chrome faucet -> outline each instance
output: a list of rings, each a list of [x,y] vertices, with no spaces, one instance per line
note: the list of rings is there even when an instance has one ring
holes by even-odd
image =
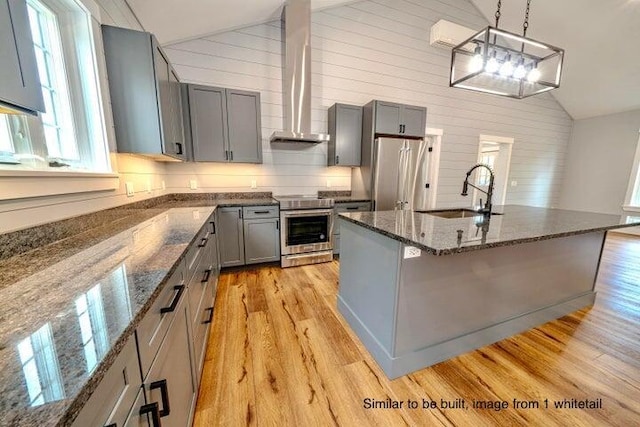
[[[492,198],[494,186],[494,175],[493,171],[490,166],[480,163],[475,165],[466,173],[466,177],[464,181],[461,196],[468,196],[468,185],[486,194],[487,198],[486,202],[484,206],[482,206],[482,198],[480,201],[481,206],[478,212],[483,214],[487,216],[491,215],[492,203]],[[471,174],[475,169],[481,167],[488,169],[490,175],[490,179],[487,192],[484,190],[478,187],[473,184],[469,183],[469,178]]]

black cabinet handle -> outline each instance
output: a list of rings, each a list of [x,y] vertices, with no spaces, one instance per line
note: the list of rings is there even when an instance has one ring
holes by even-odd
[[[210,311],[209,317],[205,322],[204,320],[203,324],[207,324],[212,323],[213,315],[214,310],[213,307],[208,307],[210,308],[206,308],[205,311]]]
[[[240,219],[242,219],[242,209],[238,209],[238,214]]]
[[[201,242],[198,245],[198,247],[205,247],[208,241],[208,237],[203,237],[205,238],[201,238]]]
[[[210,223],[212,227],[212,229],[211,234],[215,235],[216,233],[216,228],[215,221],[210,221]]]
[[[228,151],[229,150],[226,150],[224,151],[225,155],[225,160],[229,160]]]
[[[152,427],[161,427],[160,414],[159,416],[158,402],[152,402],[154,403],[142,405],[139,413],[142,417],[148,413],[151,413],[152,419]]]
[[[177,292],[174,297],[174,298],[171,303],[168,307],[162,307],[160,311],[162,313],[167,313],[175,311],[176,308],[178,304],[179,300],[183,293],[185,289],[185,285],[176,285],[178,286],[174,286],[174,290],[177,290]]]
[[[276,229],[278,230],[280,229],[279,224],[279,220],[276,220]]]
[[[177,155],[181,155],[183,154],[183,150],[182,143],[175,143],[176,147],[176,153]]]
[[[111,423],[113,424],[106,425],[103,427],[117,427],[117,423]]]
[[[230,151],[230,160],[233,161],[233,151]]]
[[[208,281],[210,277],[210,275],[212,271],[212,269],[208,269],[204,271],[206,272],[205,273],[203,279],[202,278],[201,283],[204,283]]]
[[[340,156],[336,155],[336,165],[339,164],[339,157]]]
[[[346,210],[358,210],[358,207],[346,207]]]
[[[169,400],[167,383],[166,379],[152,382],[149,387],[150,390],[153,390],[157,388],[160,388],[162,404],[163,405],[163,409],[159,411],[160,417],[164,417],[170,415],[170,407]]]
[[[264,211],[254,211],[254,214],[269,214],[270,211],[266,210]]]

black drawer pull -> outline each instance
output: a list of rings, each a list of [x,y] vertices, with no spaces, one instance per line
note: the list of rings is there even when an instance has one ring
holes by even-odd
[[[271,212],[267,210],[262,210],[264,211],[254,211],[255,214],[267,214]]]
[[[158,402],[152,402],[154,403],[142,405],[139,413],[142,417],[148,413],[151,413],[152,419],[152,427],[161,427],[160,414],[159,416]]]
[[[149,387],[150,390],[153,390],[157,388],[160,388],[162,404],[163,405],[163,409],[159,411],[160,417],[164,417],[170,415],[170,409],[168,391],[167,383],[166,379],[152,382]]]
[[[176,154],[178,155],[182,155],[183,153],[182,143],[175,143],[176,147]]]
[[[117,423],[111,423],[113,424],[106,425],[103,427],[117,427]]]
[[[206,308],[205,311],[210,311],[209,317],[205,322],[204,320],[203,324],[207,324],[212,323],[213,316],[214,310],[213,306],[208,308]]]
[[[201,283],[204,283],[208,281],[211,273],[212,271],[212,269],[208,269],[204,271],[206,272],[205,273],[203,279],[202,278]]]
[[[203,239],[202,237],[200,244],[199,242],[198,247],[205,247],[208,241],[208,237],[204,237]]]
[[[212,227],[211,235],[212,234],[216,235],[216,228],[215,221],[210,221],[210,223]]]
[[[280,229],[280,225],[279,220],[276,220],[276,229],[278,230]]]
[[[160,311],[162,313],[169,313],[175,311],[176,308],[178,304],[179,300],[183,293],[185,289],[185,285],[176,285],[178,286],[174,286],[174,290],[177,290],[177,292],[174,297],[174,298],[171,303],[168,307],[162,307]]]
[[[358,207],[346,207],[347,210],[357,210],[360,208]]]

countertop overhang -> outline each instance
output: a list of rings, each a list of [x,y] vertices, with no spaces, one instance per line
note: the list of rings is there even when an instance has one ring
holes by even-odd
[[[411,211],[385,211],[340,213],[340,218],[384,235],[408,245],[417,247],[435,255],[445,255],[494,247],[512,245],[599,231],[636,226],[640,225],[640,215],[616,215],[515,205],[495,206],[493,210],[501,215],[492,215],[488,220],[481,215],[467,218],[441,218],[430,214]]]

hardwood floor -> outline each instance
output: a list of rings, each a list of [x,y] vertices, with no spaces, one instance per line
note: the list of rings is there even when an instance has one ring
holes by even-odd
[[[367,426],[432,426],[444,425],[467,426],[513,426],[522,425],[559,426],[640,425],[640,239],[609,233],[596,288],[598,293],[595,305],[521,334],[392,381],[388,380],[336,310],[339,262],[284,269],[272,266],[221,274],[214,320],[209,341],[194,426],[230,426],[253,425],[276,426]],[[601,409],[554,409],[554,403],[565,399],[602,399]],[[401,409],[364,408],[365,399],[404,401]],[[513,400],[537,402],[541,408],[515,409]],[[442,409],[442,399],[453,404],[464,398],[466,408]],[[494,403],[494,409],[473,409],[473,400]],[[423,399],[436,402],[438,409],[422,409]],[[506,401],[510,408],[497,410],[495,402]],[[407,408],[407,399],[419,402],[417,409]]]

